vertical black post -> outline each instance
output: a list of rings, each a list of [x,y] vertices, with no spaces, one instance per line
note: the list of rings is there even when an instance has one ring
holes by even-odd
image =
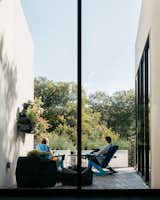
[[[136,115],[136,127],[135,131],[136,135],[136,148],[135,153],[136,151],[135,155],[136,153],[135,157],[134,166],[136,166],[137,169],[138,167],[138,122],[139,124],[138,117],[138,107],[139,109],[138,102],[139,97],[138,94],[138,80],[139,76],[138,78],[138,72],[137,72],[135,80],[135,101]]]
[[[145,91],[146,89],[145,96],[145,148],[146,146],[145,151],[145,179],[146,183],[150,184],[149,183],[149,153],[149,132],[150,134],[149,127],[149,38],[148,38],[145,49],[145,79],[144,77],[145,81]]]
[[[81,106],[82,102],[82,95],[81,91],[82,85],[82,78],[81,73],[82,75],[81,62],[81,36],[82,38],[81,31],[81,12],[82,4],[81,0],[78,0],[77,6],[77,10],[78,16],[77,15],[78,21],[77,19],[78,24],[77,31],[77,44],[78,50],[77,48],[78,54],[77,60],[78,70],[78,88],[78,93],[77,109],[78,113],[77,114],[77,131],[78,135],[77,144],[77,150],[78,172],[78,185],[77,185],[79,190],[81,190],[81,139],[82,121],[82,110]]]

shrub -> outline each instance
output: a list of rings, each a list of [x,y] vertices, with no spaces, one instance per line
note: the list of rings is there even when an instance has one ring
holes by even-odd
[[[29,151],[27,154],[28,157],[44,157],[44,158],[50,154],[47,152],[42,152],[34,149],[34,150]]]
[[[69,135],[68,135],[64,133],[63,133],[60,135],[56,134],[55,132],[51,132],[50,134],[49,132],[49,144],[51,148],[51,149],[66,150],[75,150],[76,148],[73,143]]]

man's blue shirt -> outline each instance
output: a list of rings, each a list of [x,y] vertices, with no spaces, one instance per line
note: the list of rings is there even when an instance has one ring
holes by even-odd
[[[49,155],[45,157],[50,158],[52,157],[50,153],[50,147],[45,144],[39,144],[37,145],[36,146],[36,150],[43,152],[48,152],[49,154]]]

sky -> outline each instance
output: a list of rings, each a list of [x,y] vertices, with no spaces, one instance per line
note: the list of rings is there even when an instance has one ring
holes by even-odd
[[[125,90],[134,88],[134,69],[135,57],[134,52],[136,36],[141,4],[141,0],[82,0],[82,85],[88,94],[98,91],[103,91],[110,95],[116,91]],[[33,40],[35,52],[35,76],[44,76],[51,80],[58,82],[62,81],[67,82],[77,82],[77,0],[21,0],[24,13],[26,17]]]

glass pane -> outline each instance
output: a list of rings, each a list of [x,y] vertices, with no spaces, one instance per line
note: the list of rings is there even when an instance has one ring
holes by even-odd
[[[82,59],[83,85],[82,132],[82,155],[90,154],[87,156],[82,156],[82,166],[87,167],[89,161],[89,165],[93,173],[92,185],[82,187],[88,189],[140,189],[149,188],[146,184],[136,172],[136,133],[135,100],[134,67],[135,63],[134,59],[135,45],[141,1],[138,0],[134,1],[123,0],[119,1],[115,0],[112,1],[108,0],[83,0],[83,24],[82,51],[83,55]],[[141,132],[140,139],[144,141],[145,132],[143,123],[143,135]],[[144,162],[145,149],[143,144],[143,149],[141,154]],[[144,87],[144,82],[143,76],[141,82],[142,84],[141,91]],[[144,119],[144,107],[141,114],[141,119]],[[118,150],[115,149],[117,144]],[[135,181],[132,180],[133,176]]]
[[[0,100],[2,107],[0,110],[0,118],[4,123],[0,125],[1,148],[0,159],[0,187],[28,187],[33,188],[37,187],[62,188],[77,188],[77,173],[76,169],[72,169],[75,164],[75,158],[72,154],[76,155],[77,143],[77,2],[73,0],[23,0],[21,1],[6,1],[0,2],[0,19],[0,72],[1,76],[0,85]]]

